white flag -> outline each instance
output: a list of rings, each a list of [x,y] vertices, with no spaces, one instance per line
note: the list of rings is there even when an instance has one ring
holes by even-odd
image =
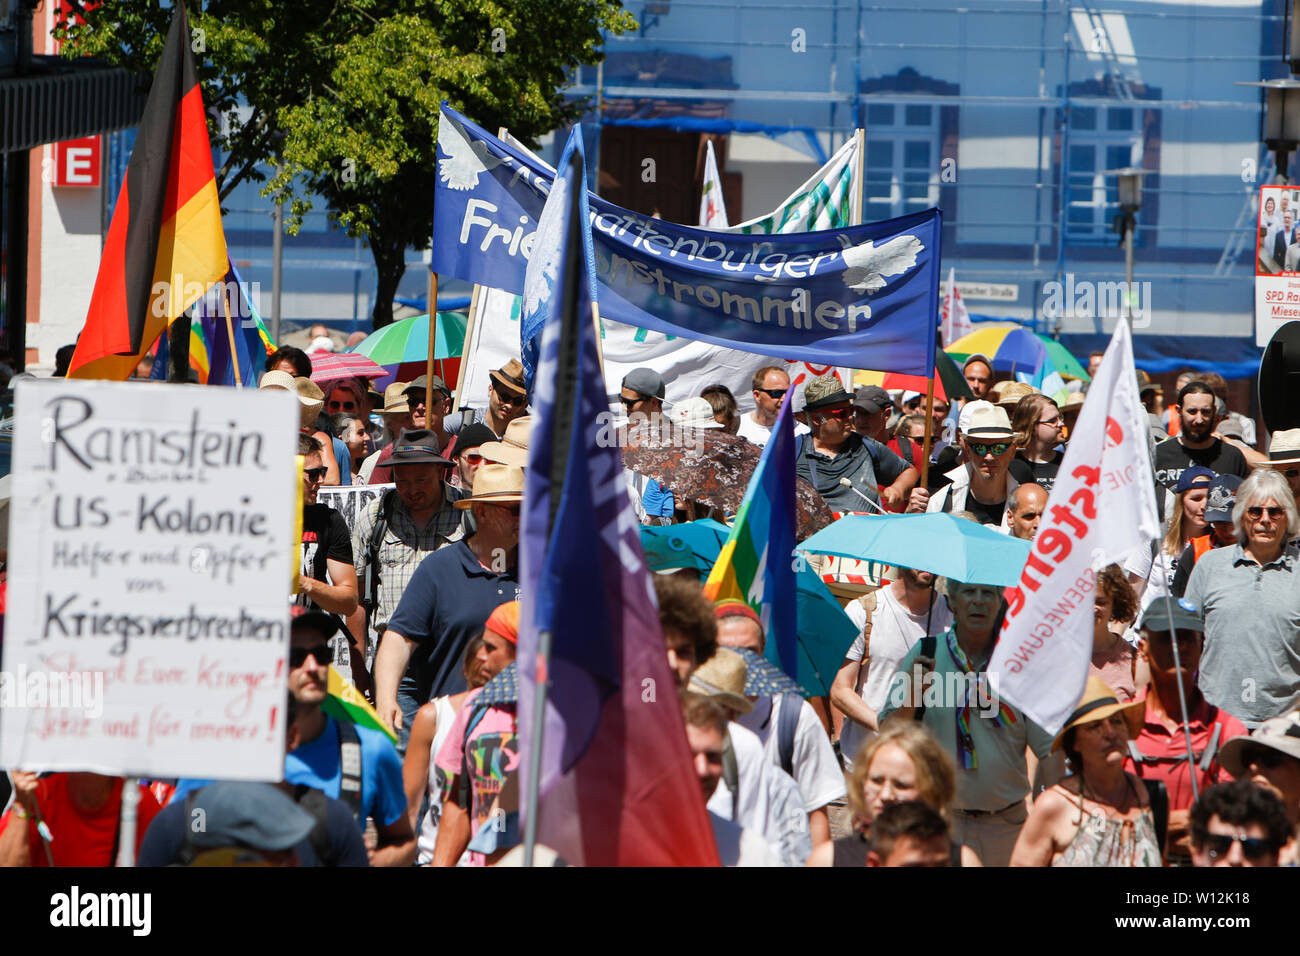
[[[707,229],[726,229],[729,225],[722,192],[722,185],[716,162],[712,139],[706,142],[706,152],[699,218],[699,227]]]
[[[942,325],[942,342],[945,349],[949,348],[953,342],[970,333],[973,329],[969,315],[955,282],[955,268],[950,268],[948,291],[943,300]]]
[[[1137,391],[1131,336],[1127,323],[1119,321],[1064,456],[1018,586],[1007,591],[1008,610],[988,668],[996,691],[1047,731],[1056,733],[1075,709],[1085,686],[1092,652],[1096,571],[1122,559],[1137,547],[1148,547],[1159,531],[1153,492],[1154,482],[1147,446],[1148,420]]]

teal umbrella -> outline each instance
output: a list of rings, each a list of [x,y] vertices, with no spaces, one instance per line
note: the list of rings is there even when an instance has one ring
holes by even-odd
[[[829,696],[831,683],[859,631],[818,575],[804,566],[796,573],[798,612],[798,674],[794,675],[806,696]],[[665,526],[644,526],[640,528],[642,545],[651,569],[657,571],[691,567],[706,577],[731,531],[727,526],[711,519],[701,520]],[[766,655],[777,666],[775,645],[768,645]]]

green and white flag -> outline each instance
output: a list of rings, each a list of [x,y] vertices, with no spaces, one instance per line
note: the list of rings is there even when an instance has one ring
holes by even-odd
[[[855,172],[857,168],[858,136],[849,138],[830,160],[770,214],[722,230],[745,234],[772,234],[816,231],[847,227],[851,222]]]

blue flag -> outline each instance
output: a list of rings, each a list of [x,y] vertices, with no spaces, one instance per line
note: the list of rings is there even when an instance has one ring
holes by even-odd
[[[533,307],[546,317],[541,336],[520,540],[522,610],[518,648],[520,758],[522,793],[540,793],[537,821],[539,840],[575,865],[704,865],[718,860],[686,740],[684,725],[617,445],[599,440],[608,406],[597,356],[586,268],[582,268],[581,237],[587,222],[579,213],[582,159],[578,152],[556,183],[552,196],[561,227],[540,231],[533,261],[548,263]],[[540,686],[550,684],[541,724],[533,714]],[[533,777],[532,759],[540,747],[539,773]],[[542,635],[550,635],[550,654],[546,655]]]
[[[877,223],[818,232],[758,236],[700,230],[644,216],[590,196],[590,253],[602,318],[735,349],[822,364],[857,367],[932,376],[938,306],[941,217],[937,209]],[[555,175],[543,164],[486,132],[444,105],[440,121],[432,270],[516,294],[525,294],[526,265],[534,249],[543,245],[539,220]]]

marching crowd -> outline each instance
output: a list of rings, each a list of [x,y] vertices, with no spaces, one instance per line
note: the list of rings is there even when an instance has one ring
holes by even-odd
[[[1139,373],[1164,536],[1149,549],[1097,573],[1092,665],[1083,697],[1055,738],[995,694],[985,672],[1001,620],[1002,588],[939,578],[925,569],[891,568],[879,586],[840,597],[857,631],[826,698],[811,698],[767,659],[763,619],[743,601],[709,602],[693,569],[660,571],[654,581],[667,660],[677,681],[689,750],[724,865],[897,866],[1300,865],[1300,551],[1300,430],[1279,432],[1257,451],[1253,423],[1227,409],[1227,383],[1214,374],[1186,372],[1170,405]],[[300,402],[303,473],[302,565],[291,623],[284,782],[272,784],[175,780],[139,783],[138,865],[454,866],[518,862],[520,839],[515,660],[520,609],[517,551],[531,424],[522,366],[514,359],[492,373],[486,395],[467,397],[477,412],[451,413],[451,391],[439,377],[392,384],[379,395],[358,379],[315,383],[306,353],[286,346],[269,357],[260,387],[289,390]],[[991,361],[975,354],[963,366],[970,399],[936,399],[928,421],[924,396],[866,385],[850,392],[834,374],[808,380],[796,396],[796,471],[835,512],[948,512],[1022,539],[1034,538],[1086,391],[1059,402],[1020,382],[996,382]],[[0,866],[109,866],[118,856],[124,780],[85,773],[12,772],[13,799],[0,824]],[[669,405],[664,377],[647,368],[628,373],[618,396],[634,431],[665,417],[679,427],[726,432],[759,447],[768,441],[792,381],[783,367],[763,366],[752,375],[753,411],[744,412],[724,384]],[[643,523],[669,523],[706,513],[662,482],[628,471],[630,503]],[[326,713],[330,666],[367,696],[398,738]],[[322,486],[391,483],[348,527],[341,514],[317,500]],[[922,694],[923,679],[958,693]],[[202,833],[185,825],[199,809],[206,815]]]

